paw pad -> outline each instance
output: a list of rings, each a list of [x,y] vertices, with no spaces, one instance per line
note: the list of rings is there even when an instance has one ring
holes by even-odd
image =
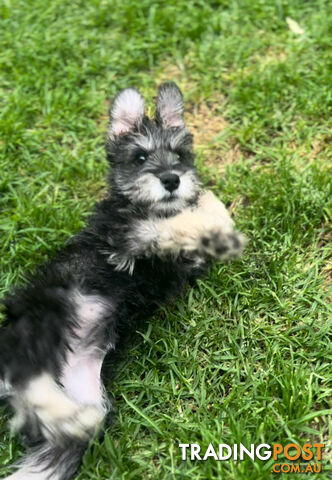
[[[238,232],[233,230],[226,233],[221,230],[211,230],[209,237],[206,232],[201,239],[201,245],[200,252],[202,256],[209,258],[213,258],[217,260],[225,260],[239,256],[242,252],[246,242],[245,238],[242,234]]]

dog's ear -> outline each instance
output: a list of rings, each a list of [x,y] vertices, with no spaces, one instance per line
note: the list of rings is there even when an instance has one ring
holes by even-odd
[[[177,127],[184,126],[183,113],[183,97],[181,92],[177,85],[173,82],[168,82],[161,85],[159,89],[157,98],[156,107],[156,121],[161,124],[164,128]]]
[[[110,137],[113,138],[123,133],[127,133],[134,130],[142,121],[144,116],[144,100],[138,91],[132,88],[128,88],[120,92],[117,96],[116,96],[110,111]]]

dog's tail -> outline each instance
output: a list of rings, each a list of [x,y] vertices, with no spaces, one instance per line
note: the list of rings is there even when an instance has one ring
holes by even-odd
[[[80,465],[84,453],[88,444],[76,444],[73,442],[65,447],[53,446],[48,443],[44,442],[30,451],[28,455],[21,460],[17,465],[18,471],[2,480],[72,480]]]

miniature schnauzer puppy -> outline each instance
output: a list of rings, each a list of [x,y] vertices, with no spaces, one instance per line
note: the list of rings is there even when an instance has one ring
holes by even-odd
[[[226,208],[212,193],[200,190],[200,181],[193,163],[192,136],[184,124],[182,94],[174,82],[161,85],[158,93],[155,118],[151,119],[144,115],[144,99],[135,89],[127,88],[116,97],[110,112],[110,126],[106,157],[111,165],[109,195],[97,205],[85,229],[72,238],[65,248],[31,278],[26,286],[18,288],[4,299],[5,318],[0,330],[0,396],[6,397],[15,411],[11,427],[28,435],[33,448],[9,479],[16,480],[69,480],[75,474],[87,444],[100,428],[106,415],[111,409],[101,379],[101,367],[106,354],[118,347],[120,334],[133,328],[137,320],[152,314],[157,307],[206,270],[212,260],[222,261],[238,256],[243,250],[245,239],[235,228]]]

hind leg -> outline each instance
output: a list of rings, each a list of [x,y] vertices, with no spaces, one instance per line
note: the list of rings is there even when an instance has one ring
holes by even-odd
[[[103,298],[96,295],[84,295],[77,290],[73,290],[66,298],[68,313],[65,321],[72,327],[58,332],[65,341],[67,349],[59,353],[52,344],[45,348],[46,342],[41,336],[37,345],[42,345],[45,352],[43,356],[33,355],[34,351],[32,347],[35,341],[26,346],[27,351],[34,361],[38,368],[29,368],[27,375],[17,377],[18,366],[12,361],[11,365],[7,367],[7,377],[15,380],[12,395],[10,400],[16,411],[12,425],[17,430],[24,428],[29,434],[32,439],[42,436],[54,445],[61,445],[67,442],[68,438],[85,441],[92,437],[105,415],[107,408],[100,379],[100,372],[105,350],[98,348],[99,344],[103,344],[103,339],[93,345],[89,344],[98,325],[102,325],[110,307],[108,302]],[[46,368],[40,372],[40,366],[44,364]],[[47,359],[47,350],[52,354]],[[23,370],[25,363],[20,359]],[[52,328],[59,328],[57,322]]]
[[[93,435],[103,418],[104,414],[102,410],[93,404],[81,404],[69,397],[66,393],[48,373],[44,373],[29,381],[25,387],[15,392],[12,403],[17,412],[11,424],[16,431],[21,428],[26,424],[31,425],[36,432],[40,430],[43,436],[49,441],[54,444],[61,444],[69,438],[73,438],[84,441],[88,439]]]

